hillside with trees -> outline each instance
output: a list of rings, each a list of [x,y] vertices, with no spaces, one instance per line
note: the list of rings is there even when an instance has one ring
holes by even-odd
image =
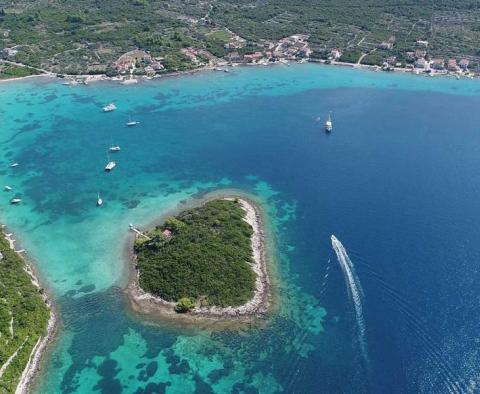
[[[366,63],[377,64],[393,56],[403,65],[408,59],[408,53],[417,49],[417,41],[428,41],[428,58],[468,58],[471,70],[478,70],[480,57],[480,8],[478,0],[456,1],[451,0],[443,1],[371,0],[359,2],[354,0],[269,0],[201,1],[119,0],[104,2],[89,0],[0,0],[0,50],[5,61],[18,63],[55,73],[80,74],[115,74],[119,72],[114,63],[121,55],[135,49],[146,51],[160,66],[152,72],[159,73],[195,69],[216,58],[228,59],[229,52],[252,53],[263,48],[266,41],[274,42],[284,37],[299,33],[308,35],[314,58],[323,58],[334,48],[345,54],[345,58],[356,62],[361,54],[371,54]],[[236,36],[246,41],[243,47],[229,46]],[[195,55],[186,53],[184,48],[195,48]]]

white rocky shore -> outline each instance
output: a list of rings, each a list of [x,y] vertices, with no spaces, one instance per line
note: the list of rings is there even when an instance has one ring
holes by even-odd
[[[253,260],[251,267],[256,275],[256,287],[253,298],[245,304],[237,307],[219,307],[213,306],[209,307],[201,306],[197,306],[187,314],[179,314],[175,312],[175,302],[170,302],[146,292],[141,289],[138,283],[138,270],[135,271],[129,284],[126,291],[132,308],[139,313],[151,315],[170,316],[177,316],[180,318],[204,318],[213,319],[251,317],[260,316],[266,314],[269,308],[270,300],[270,283],[267,268],[267,260],[265,244],[265,237],[263,226],[262,217],[258,207],[252,202],[242,197],[233,196],[221,197],[226,200],[231,200],[238,199],[246,213],[244,220],[252,226],[253,234],[251,238],[253,255]]]
[[[57,327],[57,317],[50,302],[44,294],[43,296],[45,301],[49,307],[50,315],[47,327],[47,333],[45,337],[40,337],[32,350],[28,361],[16,389],[15,394],[28,394],[36,376],[41,369],[41,362],[48,345],[54,338]],[[32,272],[32,283],[38,283],[38,281]]]
[[[50,315],[47,327],[47,333],[44,337],[40,337],[30,353],[29,359],[23,371],[14,394],[25,394],[29,392],[36,376],[40,369],[42,359],[48,345],[54,338],[56,332],[58,319],[51,302],[46,293],[43,291],[39,293],[48,307]],[[15,240],[12,233],[3,234],[4,238],[9,242],[10,248],[18,253],[23,259],[25,266],[25,270],[31,278],[32,284],[40,290],[40,283],[33,270],[30,264],[24,256],[25,250],[15,250]],[[2,225],[0,230],[3,232],[6,226]]]

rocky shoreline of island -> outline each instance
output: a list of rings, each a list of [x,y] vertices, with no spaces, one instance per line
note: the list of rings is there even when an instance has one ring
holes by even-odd
[[[153,316],[172,318],[184,321],[215,320],[249,320],[266,315],[271,305],[271,282],[269,276],[265,238],[265,233],[262,214],[258,205],[249,199],[242,196],[230,195],[210,199],[239,200],[245,212],[244,220],[252,227],[253,231],[251,241],[253,257],[251,267],[256,276],[254,296],[246,303],[237,307],[197,306],[188,313],[179,313],[175,311],[176,302],[170,302],[146,292],[139,286],[139,271],[136,267],[136,258],[132,247],[131,262],[132,268],[129,282],[125,291],[131,308],[139,314]]]
[[[39,338],[30,353],[28,361],[23,370],[15,391],[16,394],[24,394],[29,393],[36,380],[37,376],[41,371],[45,354],[53,341],[54,341],[58,332],[59,324],[58,316],[53,303],[47,292],[40,282],[35,272],[33,265],[26,256],[26,252],[24,249],[16,250],[15,245],[17,242],[12,233],[5,232],[5,225],[1,225],[1,231],[2,237],[7,240],[10,248],[20,257],[24,264],[24,270],[31,280],[31,282],[38,290],[40,296],[48,309],[49,317],[46,329],[46,335]]]

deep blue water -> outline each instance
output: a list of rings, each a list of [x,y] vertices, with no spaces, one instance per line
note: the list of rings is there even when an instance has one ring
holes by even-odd
[[[129,87],[107,84],[73,87],[39,81],[0,85],[0,114],[6,127],[2,128],[3,177],[24,199],[22,206],[9,207],[7,194],[1,198],[0,215],[30,253],[56,299],[63,319],[61,333],[37,392],[68,392],[267,393],[274,392],[303,393],[453,393],[477,392],[480,362],[478,329],[480,325],[479,284],[480,230],[477,219],[480,213],[480,86],[478,82],[369,73],[307,65],[266,69],[239,69],[229,75],[209,73]],[[147,324],[126,309],[123,293],[127,223],[145,224],[185,200],[219,188],[237,188],[255,196],[266,212],[272,241],[272,265],[278,279],[279,308],[267,319],[267,327],[230,332],[188,331],[159,324]],[[354,305],[330,239],[334,233],[348,252],[361,288],[366,351],[362,354]],[[122,146],[115,171],[104,175],[105,149],[112,140]],[[315,118],[324,117],[332,109],[335,131],[327,136]],[[111,114],[102,114],[98,108],[114,99],[119,109]],[[131,113],[143,123],[132,130],[122,126]],[[100,191],[106,203],[100,209],[95,208],[96,192]],[[14,160],[22,163],[15,171],[7,167]]]

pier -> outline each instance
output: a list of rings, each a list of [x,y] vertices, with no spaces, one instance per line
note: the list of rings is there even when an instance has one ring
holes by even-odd
[[[129,224],[129,229],[134,232],[139,236],[141,236],[147,239],[147,240],[151,240],[151,238],[144,234],[139,230],[136,228],[135,228],[133,224]]]

